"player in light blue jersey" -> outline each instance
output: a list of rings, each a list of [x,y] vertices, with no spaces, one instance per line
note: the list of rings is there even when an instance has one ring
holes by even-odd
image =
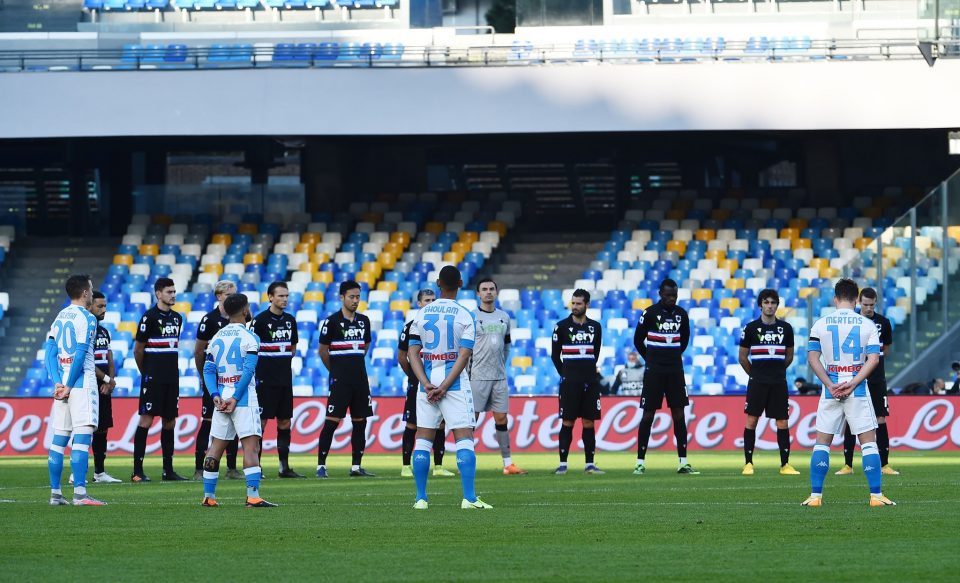
[[[204,497],[201,504],[206,507],[217,507],[216,494],[220,460],[226,447],[238,435],[243,448],[244,466],[247,488],[246,508],[278,506],[261,498],[259,492],[262,471],[259,462],[259,443],[261,435],[260,409],[254,382],[259,350],[259,338],[245,327],[250,315],[249,304],[245,294],[234,294],[223,300],[223,307],[229,318],[229,323],[213,336],[207,348],[203,370],[204,380],[215,407],[211,423],[212,442],[203,463]]]
[[[79,506],[104,506],[104,502],[91,498],[86,492],[86,478],[89,462],[89,451],[94,433],[99,421],[99,398],[94,355],[97,321],[90,311],[93,291],[91,278],[87,275],[73,275],[66,282],[65,287],[71,303],[60,312],[51,327],[44,346],[46,372],[54,384],[53,427],[54,433],[48,456],[48,468],[51,491],[50,506],[69,505],[60,488],[64,461],[64,451],[72,433],[74,438],[71,450],[70,464],[75,479],[73,504]]]
[[[441,419],[452,430],[456,443],[456,456],[463,492],[462,509],[488,509],[493,508],[476,497],[475,489],[476,461],[473,432],[475,418],[473,397],[466,367],[470,359],[476,336],[475,318],[468,309],[455,301],[458,291],[463,285],[460,272],[456,267],[449,265],[442,268],[437,282],[441,293],[439,299],[421,308],[414,318],[410,328],[409,343],[410,366],[420,383],[417,399],[417,431],[412,463],[416,487],[416,500],[414,508],[425,510],[428,506],[426,488],[430,464],[430,450]]]
[[[808,365],[825,386],[818,405],[816,425],[817,436],[810,467],[812,494],[801,504],[813,507],[821,507],[824,480],[829,470],[829,451],[834,435],[842,431],[845,420],[852,433],[858,436],[861,447],[863,469],[868,481],[870,492],[869,506],[891,506],[896,504],[883,495],[881,488],[882,477],[880,456],[876,441],[877,420],[865,381],[878,364],[881,347],[876,327],[872,322],[854,311],[858,295],[857,283],[849,279],[840,279],[835,286],[834,312],[818,320],[811,329],[808,347]]]

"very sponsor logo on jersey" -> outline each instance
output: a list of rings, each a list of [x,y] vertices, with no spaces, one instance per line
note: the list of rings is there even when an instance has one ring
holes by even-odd
[[[161,321],[159,324],[159,334],[166,336],[172,336],[179,335],[180,331],[180,326],[174,323],[172,324],[165,324]]]
[[[269,333],[272,340],[277,341],[292,340],[292,329],[282,328],[276,330],[270,329]]]
[[[361,328],[348,328],[343,330],[342,335],[345,340],[362,340],[364,335],[364,330]]]
[[[766,344],[783,344],[785,336],[783,332],[776,333],[772,331],[767,331],[759,330],[757,336],[758,342]]]
[[[568,335],[569,339],[571,343],[589,343],[594,341],[596,335],[592,332],[588,332],[581,330],[574,333]]]
[[[681,326],[681,317],[678,313],[673,320],[664,320],[661,316],[657,315],[657,325],[658,331],[666,333],[679,333]]]

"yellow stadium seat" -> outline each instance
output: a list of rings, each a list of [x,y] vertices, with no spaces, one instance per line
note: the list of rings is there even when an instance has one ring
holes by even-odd
[[[373,212],[367,212],[362,215],[362,221],[377,224],[381,223],[383,219],[383,215],[381,213]]]
[[[731,275],[736,272],[739,267],[739,262],[735,259],[726,259],[718,261],[718,268],[725,269],[729,271]]]
[[[315,243],[306,242],[302,242],[295,245],[295,252],[299,254],[310,254],[315,247]]]
[[[315,245],[321,241],[321,234],[313,232],[306,232],[301,234],[300,241],[302,243],[306,243],[310,244],[311,250]]]
[[[472,246],[473,243],[479,241],[479,233],[474,232],[470,231],[465,231],[460,234],[459,241],[463,243],[467,244],[468,248]]]
[[[859,238],[854,242],[853,246],[859,250],[864,250],[870,243],[872,239],[864,238]]]
[[[687,243],[684,241],[676,240],[672,240],[667,242],[666,251],[677,252],[681,257],[685,255]]]
[[[258,253],[249,253],[244,255],[244,265],[259,265],[263,264],[263,256]]]
[[[809,297],[817,292],[817,289],[812,287],[805,287],[798,290],[798,297],[802,299]]]
[[[825,258],[815,258],[810,261],[809,266],[811,268],[817,269],[818,271],[824,267],[829,267],[829,260]]]
[[[390,302],[389,307],[391,311],[400,311],[406,313],[410,308],[410,301],[406,300],[394,300]]]
[[[788,227],[792,229],[796,229],[797,231],[801,231],[808,228],[808,220],[801,218],[793,218],[788,221]]]
[[[173,305],[172,309],[182,315],[189,313],[192,309],[192,304],[189,302],[180,301],[182,302],[177,302]]]
[[[726,256],[726,251],[717,249],[712,250],[708,250],[704,255],[704,259],[710,259],[715,260],[719,263],[721,261],[725,260]]]
[[[860,210],[862,216],[873,219],[879,219],[883,214],[883,209],[879,205]]]
[[[386,254],[390,254],[398,258],[403,253],[404,247],[398,243],[392,241],[385,244],[383,248],[382,252]]]
[[[691,291],[691,298],[696,301],[707,300],[712,299],[712,290],[699,288]]]
[[[213,273],[219,276],[223,273],[223,265],[218,263],[211,264],[207,264],[202,267],[202,271],[205,273]]]
[[[133,265],[134,261],[132,255],[123,255],[117,254],[119,255],[114,255],[113,262],[114,265],[125,265],[129,266]]]
[[[888,258],[894,260],[899,260],[903,258],[905,254],[904,250],[901,248],[888,245],[883,247],[883,257]]]
[[[462,242],[458,241],[451,245],[451,252],[455,253],[461,256],[470,251],[470,246]]]
[[[716,237],[716,231],[713,229],[698,229],[695,236],[696,240],[703,241],[713,241]]]
[[[821,278],[827,279],[831,279],[836,277],[840,275],[839,269],[831,267],[827,267],[820,269],[819,273]]]
[[[377,291],[385,291],[391,293],[397,291],[398,287],[397,282],[391,281],[380,281],[377,285]]]
[[[136,335],[138,328],[138,322],[131,322],[126,321],[120,322],[117,326],[117,330],[123,332],[127,332],[133,335]]]
[[[790,316],[794,310],[784,306],[782,306],[777,309],[776,316],[777,318],[784,319]]]
[[[671,209],[665,214],[665,218],[671,220],[681,221],[685,219],[687,215],[687,211],[683,209]]]
[[[213,235],[211,241],[214,244],[219,244],[228,246],[232,243],[232,239],[231,235],[222,233],[218,233]]]
[[[653,303],[652,299],[644,298],[635,298],[632,303],[632,309],[637,310],[644,310],[650,307]]]
[[[730,209],[718,208],[711,211],[711,219],[717,221],[725,221],[730,219],[731,213]]]
[[[734,297],[732,298],[724,298],[720,300],[719,308],[726,309],[730,311],[731,313],[735,310],[740,308],[741,304],[739,298]]]
[[[359,283],[365,283],[372,287],[376,282],[376,274],[369,272],[361,272],[356,274],[354,279]]]
[[[379,263],[384,270],[391,270],[396,265],[397,259],[395,255],[391,253],[383,253],[379,256],[378,261]]]
[[[172,216],[165,214],[156,214],[151,217],[151,224],[168,226],[172,224],[173,220]]]
[[[306,291],[303,296],[303,302],[325,302],[324,293],[320,291],[312,290],[314,291]]]
[[[725,288],[729,290],[736,291],[734,290],[744,289],[745,285],[745,280],[742,278],[729,278],[724,284]]]
[[[368,305],[367,301],[363,300],[361,300],[358,305],[358,311],[362,313],[366,312],[368,309]]]
[[[318,269],[316,265],[310,262],[301,262],[297,267],[297,271],[308,273],[312,273]]]
[[[505,236],[507,232],[507,227],[506,223],[499,221],[492,221],[487,226],[488,230],[497,232],[501,237]]]
[[[253,223],[244,223],[238,226],[238,233],[243,234],[254,235],[258,233],[258,225]]]
[[[155,256],[159,254],[159,247],[156,245],[149,244],[139,245],[139,252],[141,256]]]
[[[444,223],[440,222],[433,221],[427,223],[424,228],[426,232],[437,235],[444,232],[445,228]]]
[[[948,236],[960,243],[960,226],[947,226],[947,232]]]
[[[377,262],[364,262],[361,267],[361,272],[368,273],[372,275],[377,279],[382,273],[383,269],[381,265]]]
[[[693,203],[692,199],[683,198],[681,199],[675,199],[671,207],[671,210],[676,210],[689,211],[693,207]],[[685,216],[682,218],[686,218]]]
[[[315,282],[325,283],[328,284],[333,282],[333,273],[330,271],[318,271],[313,273],[312,277],[312,281]]]
[[[520,368],[525,370],[531,367],[533,363],[531,356],[514,356],[511,361],[511,366]]]
[[[405,232],[398,232],[391,233],[390,238],[390,242],[395,243],[399,245],[404,249],[408,247],[411,241],[411,237],[409,233]]]
[[[461,262],[463,258],[463,254],[452,251],[443,254],[443,261],[451,263],[456,264]]]
[[[798,229],[790,228],[784,228],[780,230],[780,238],[785,239],[793,240],[799,238],[799,234],[800,234]]]
[[[319,266],[330,262],[331,259],[329,254],[321,252],[322,253],[314,253],[310,255],[310,261],[315,264]]]
[[[798,238],[791,241],[791,248],[795,251],[799,249],[808,249],[812,248],[812,240],[803,238]]]

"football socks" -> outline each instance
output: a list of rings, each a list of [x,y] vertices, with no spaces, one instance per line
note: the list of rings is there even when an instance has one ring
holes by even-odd
[[[777,428],[777,439],[780,456],[780,460],[781,466],[785,465],[789,463],[790,451],[790,436],[789,429],[781,429]]]
[[[476,459],[473,440],[471,436],[470,438],[459,439],[456,443],[456,452],[457,464],[460,474],[463,493],[463,498],[469,502],[476,502],[477,498],[475,491]]]
[[[673,415],[673,426],[675,438],[677,442],[677,450],[679,458],[686,458],[687,454],[687,428],[683,409],[680,409],[679,412]]]
[[[426,487],[430,469],[430,457],[431,441],[426,439],[416,439],[413,454],[412,466],[415,482],[417,494],[417,500],[427,500]]]
[[[646,452],[653,422],[654,421],[655,411],[644,410],[638,429],[638,459],[644,459]]]
[[[402,465],[406,466],[410,465],[416,436],[416,428],[405,427],[402,439]]]
[[[48,469],[51,489],[53,493],[59,493],[64,463],[64,451],[69,441],[69,434],[58,432],[54,434],[48,455]]]
[[[73,441],[71,448],[71,469],[74,475],[74,494],[81,496],[86,495],[86,477],[89,465],[89,449],[92,442],[92,427],[79,428],[74,434]]]
[[[582,438],[584,449],[585,463],[589,465],[594,463],[594,459],[596,446],[596,436],[594,427],[582,427]]]
[[[882,476],[881,471],[881,460],[876,441],[861,444],[862,462],[864,473],[867,479],[871,494],[880,495],[881,491]]]
[[[289,455],[291,439],[291,428],[281,429],[277,428],[277,447],[280,465],[283,470],[289,469]]]
[[[755,444],[756,434],[756,430],[754,429],[745,428],[743,436],[744,443],[743,447],[744,453],[745,463],[753,463],[753,455]]]
[[[337,421],[326,419],[318,439],[318,465],[324,466],[326,462],[326,458],[329,452],[334,433],[340,421]]]
[[[560,461],[563,465],[567,462],[573,434],[573,426],[561,425],[559,436],[559,451]]]
[[[202,470],[206,451],[209,445],[209,441],[212,421],[208,419],[201,419],[200,427],[197,434],[195,448],[195,470]]]
[[[434,465],[440,467],[443,463],[444,456],[446,449],[446,439],[445,432],[440,429],[437,429],[433,443],[433,447]]]
[[[259,498],[259,490],[262,473],[260,465],[243,469],[246,478],[247,494],[247,498]]]
[[[507,460],[511,459],[510,438],[507,424],[495,424],[496,438],[499,445],[502,459]],[[510,465],[505,460],[504,465]]]
[[[358,467],[360,466],[366,443],[366,431],[367,421],[365,419],[358,421],[354,419],[351,434],[352,458],[352,464]]]
[[[849,425],[845,424],[844,427],[844,459],[847,466],[853,467],[853,461],[857,439],[850,431]]]
[[[95,468],[95,473],[104,473],[104,468],[107,446],[107,436],[106,432],[98,432],[93,434],[92,448]]]
[[[237,459],[239,443],[239,439],[236,437],[228,443],[225,450],[226,454],[226,458],[227,468],[231,470],[237,469]]]
[[[135,432],[134,441],[134,473],[143,475],[143,461],[145,456],[148,428],[138,426]]]
[[[814,448],[811,459],[810,468],[811,488],[812,494],[822,494],[824,481],[829,469],[829,445],[816,444]]]
[[[889,462],[889,433],[887,423],[879,423],[876,432],[878,449],[881,462],[881,466],[886,466]]]
[[[174,437],[174,429],[161,429],[161,445],[163,461],[163,471],[166,473],[173,473]]]

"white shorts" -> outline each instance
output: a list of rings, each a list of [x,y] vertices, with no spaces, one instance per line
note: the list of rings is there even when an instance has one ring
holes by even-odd
[[[501,380],[471,380],[471,389],[473,393],[475,410],[477,413],[487,411],[501,413],[509,413],[508,398],[508,388],[506,379]]]
[[[472,393],[469,387],[465,387],[461,385],[461,389],[456,391],[449,391],[438,403],[432,403],[427,400],[426,393],[418,390],[417,399],[417,427],[438,429],[442,420],[445,421],[448,429],[474,428],[475,414]]]
[[[64,432],[71,432],[75,429],[86,426],[99,426],[99,393],[97,388],[72,388],[67,401],[55,400],[53,407],[53,426],[55,431]]]
[[[859,435],[867,431],[873,430],[878,427],[877,421],[870,397],[866,397],[849,397],[843,400],[821,398],[818,405],[816,424],[816,428],[818,432],[836,435],[842,431],[845,419],[853,435]]]
[[[212,417],[210,435],[214,438],[226,441],[231,441],[238,435],[241,439],[251,436],[262,436],[262,431],[259,407],[243,406],[237,406],[232,413],[228,414],[215,410]]]

